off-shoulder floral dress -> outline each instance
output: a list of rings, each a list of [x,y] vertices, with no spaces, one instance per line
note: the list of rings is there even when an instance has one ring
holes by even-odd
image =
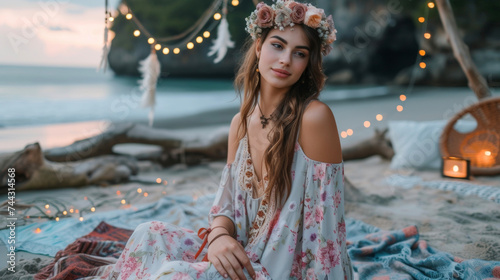
[[[254,170],[248,146],[248,139],[245,135],[240,141],[234,162],[224,168],[218,191],[209,215],[209,223],[217,216],[226,216],[234,222],[236,230],[236,240],[242,244],[250,259],[259,279],[352,279],[352,268],[346,248],[346,227],[344,217],[344,193],[343,163],[331,164],[312,160],[305,155],[298,142],[296,142],[292,173],[292,187],[290,195],[282,208],[278,209],[264,198],[253,198],[253,182]],[[206,247],[196,261],[194,257],[203,242],[194,231],[157,221],[140,224],[133,233],[117,263],[102,271],[100,279],[224,279],[210,262],[200,261],[207,252]],[[245,274],[250,278],[245,269]]]

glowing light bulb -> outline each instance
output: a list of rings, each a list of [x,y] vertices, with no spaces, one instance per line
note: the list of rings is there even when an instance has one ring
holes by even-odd
[[[215,21],[216,20],[220,20],[221,18],[221,14],[219,13],[215,13],[214,16]]]
[[[135,30],[133,33],[133,34],[135,37],[139,37],[141,33],[139,30]]]
[[[426,63],[424,62],[420,62],[419,66],[423,69],[427,68],[426,67]]]
[[[116,192],[117,195],[121,195],[121,193],[119,190],[117,191]]]
[[[454,172],[458,172],[459,168],[457,165],[454,165],[452,169],[453,169]]]
[[[190,41],[187,45],[188,50],[189,49],[193,49],[194,48],[194,44],[191,42]]]
[[[364,123],[364,127],[366,127],[366,128],[370,127],[371,123],[369,121],[365,121]]]
[[[421,56],[425,56],[426,53],[425,50],[420,50],[419,53]]]
[[[425,22],[425,18],[424,17],[420,17],[419,16],[418,21],[421,23]]]
[[[40,228],[36,228],[35,233],[38,234],[42,231],[41,230]]]
[[[433,7],[434,9],[435,5],[433,2],[429,2],[428,5],[428,7],[432,9]]]
[[[180,53],[180,49],[178,48],[176,48],[173,50],[174,54],[179,54]]]
[[[67,215],[67,211],[65,209],[63,212],[63,215]]]
[[[164,48],[163,50],[163,54],[165,54],[165,55],[169,53],[170,52],[169,48]]]
[[[142,193],[142,189],[140,188],[138,188],[137,191],[138,193]]]
[[[148,193],[146,191],[144,194],[144,197],[148,197]]]
[[[377,114],[376,116],[376,120],[378,121],[382,121],[383,120],[383,116],[381,114]]]
[[[75,213],[79,213],[79,210],[77,209],[76,208]]]
[[[431,34],[429,33],[424,33],[424,38],[426,39],[430,39],[431,38]]]
[[[400,112],[404,111],[403,110],[403,106],[402,105],[398,105],[397,107],[397,111]]]
[[[161,49],[161,45],[160,44],[156,44],[155,46],[155,50],[160,50]]]
[[[210,32],[209,31],[205,31],[203,34],[203,37],[208,38],[210,37]]]
[[[198,43],[202,43],[203,41],[203,37],[199,36],[196,38],[196,42]]]
[[[82,221],[85,219],[83,217],[79,217],[79,220]]]
[[[54,219],[58,222],[60,219],[61,218],[57,217]]]
[[[151,44],[153,44],[155,41],[155,39],[151,37],[151,38],[148,39],[148,43]]]
[[[237,0],[232,0],[231,4],[234,6],[238,6],[239,5],[239,1]]]
[[[491,154],[491,151],[485,151],[485,155],[487,156],[491,156],[492,152]]]
[[[111,22],[115,21],[114,20],[114,17],[111,16],[107,19]]]
[[[51,213],[51,210],[47,210],[46,213],[49,214]]]
[[[122,199],[121,202],[121,204],[125,204],[126,202],[126,200]]]
[[[157,178],[156,181],[157,183],[161,183],[162,181],[162,179],[161,178]],[[174,51],[175,53],[175,50]]]
[[[96,208],[95,210],[95,207],[91,207],[90,211],[91,209],[91,212],[95,212]]]
[[[346,138],[348,136],[347,133],[348,132],[343,131],[342,130],[341,135],[342,138]]]
[[[48,209],[50,207],[49,204],[46,204],[45,207],[45,209]]]
[[[404,101],[408,98],[404,95],[400,95],[400,100],[402,101]]]
[[[127,20],[133,19],[131,18],[133,17],[131,13],[127,13],[125,17],[126,17]]]
[[[74,209],[72,207],[69,211],[70,213],[74,213]]]
[[[347,131],[347,135],[350,136],[354,135],[353,134],[353,130],[352,129],[348,129]]]

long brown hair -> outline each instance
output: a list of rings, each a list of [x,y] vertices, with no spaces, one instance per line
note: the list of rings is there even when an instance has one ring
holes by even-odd
[[[265,165],[268,171],[268,187],[265,192],[265,196],[269,196],[274,192],[273,200],[280,209],[290,194],[292,182],[291,173],[295,145],[302,117],[305,107],[312,99],[316,99],[324,85],[326,78],[322,71],[321,42],[316,30],[304,25],[300,25],[303,29],[309,41],[310,49],[309,62],[304,72],[298,82],[294,84],[273,113],[275,125],[270,132],[270,144],[264,153]],[[255,108],[258,101],[260,84],[259,72],[257,72],[258,60],[256,53],[256,48],[259,41],[261,47],[270,31],[269,27],[263,30],[261,40],[256,42],[249,38],[246,44],[247,50],[236,76],[234,84],[240,94],[241,102],[240,114],[241,120],[238,131],[238,137],[240,141],[248,131],[248,118]]]

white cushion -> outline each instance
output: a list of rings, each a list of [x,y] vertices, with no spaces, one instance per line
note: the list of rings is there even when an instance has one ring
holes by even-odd
[[[394,150],[395,154],[392,159],[390,167],[393,169],[414,168],[419,169],[439,169],[441,165],[441,156],[439,148],[439,139],[447,122],[446,120],[440,120],[436,121],[419,122],[411,121],[389,121],[389,134]],[[477,124],[473,121],[460,121],[454,127],[459,131],[472,131]]]

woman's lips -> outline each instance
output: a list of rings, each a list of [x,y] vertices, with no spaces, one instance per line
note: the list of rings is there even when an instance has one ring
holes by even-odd
[[[277,76],[283,78],[285,78],[291,75],[288,71],[280,69],[272,69],[272,70],[275,74]]]

